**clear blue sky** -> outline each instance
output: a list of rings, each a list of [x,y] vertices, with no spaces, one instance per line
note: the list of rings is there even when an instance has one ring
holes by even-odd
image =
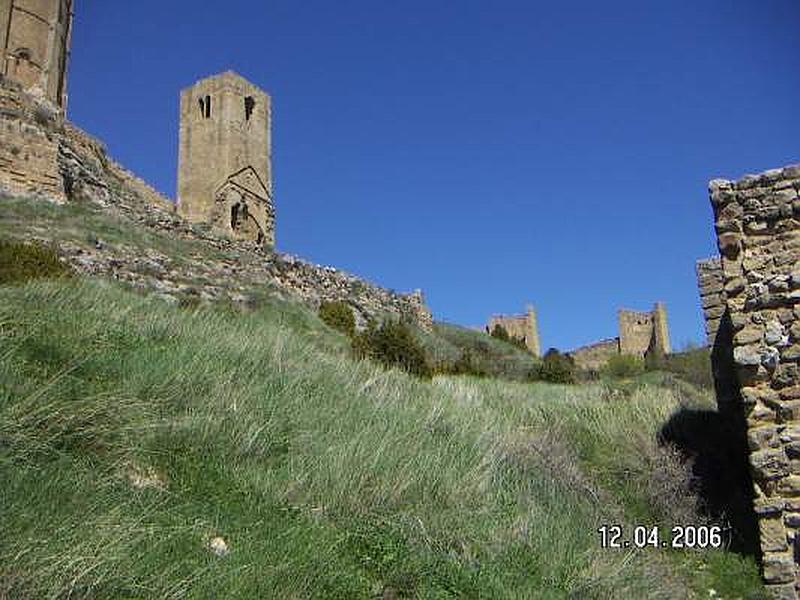
[[[106,141],[112,155],[172,198],[176,190],[178,90],[207,75],[232,68],[267,91],[273,99],[273,162],[278,248],[320,263],[334,265],[396,290],[423,289],[437,319],[479,326],[494,312],[521,312],[529,300],[537,307],[543,346],[567,349],[615,334],[617,307],[648,309],[656,299],[667,302],[673,345],[704,339],[693,268],[696,259],[716,252],[706,182],[717,176],[730,178],[800,161],[800,34],[800,4],[796,0],[444,1],[229,1],[211,7],[203,2],[78,0],[69,79],[69,114],[75,123]]]

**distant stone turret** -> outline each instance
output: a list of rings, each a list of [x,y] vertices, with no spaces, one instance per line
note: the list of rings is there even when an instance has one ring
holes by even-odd
[[[622,309],[618,310],[619,332],[619,354],[643,357],[649,350],[654,349],[662,355],[670,354],[671,350],[667,325],[666,307],[663,303],[657,301],[652,312],[644,312]]]
[[[536,314],[533,305],[527,305],[525,315],[493,315],[490,319],[486,327],[486,332],[491,333],[498,324],[507,332],[510,337],[521,340],[532,354],[537,357],[541,356],[541,351]]]
[[[651,354],[663,356],[672,353],[668,329],[666,308],[663,302],[656,302],[652,311],[636,311],[625,309],[618,310],[618,337],[606,339],[568,352],[578,367],[591,371],[598,371],[613,357],[625,355],[643,358]]]
[[[248,239],[270,246],[274,246],[274,209],[272,195],[270,123],[271,119],[270,96],[231,70],[202,80],[181,92],[177,212],[192,222],[205,222],[237,239]]]
[[[5,77],[18,82],[30,93],[45,98],[62,109],[66,109],[66,72],[69,53],[73,6],[72,0],[0,0],[0,71]]]

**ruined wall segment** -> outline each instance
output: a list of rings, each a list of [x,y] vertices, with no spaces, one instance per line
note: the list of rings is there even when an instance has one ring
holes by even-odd
[[[727,295],[724,288],[725,284],[720,257],[711,257],[697,261],[695,269],[705,325],[707,343],[710,348],[714,346],[717,333],[726,310]]]
[[[199,81],[181,92],[177,207],[180,214],[189,221],[209,223],[216,229],[238,239],[253,240],[273,247],[275,242],[274,208],[272,196],[271,151],[271,111],[270,96],[234,72],[229,71]]]
[[[620,354],[619,337],[604,340],[570,351],[568,354],[573,360],[578,368],[588,371],[596,372],[606,365],[611,358]]]
[[[777,598],[796,598],[799,580],[798,559],[800,552],[800,344],[800,199],[800,164],[737,180],[713,180],[709,186],[721,259],[720,264],[726,300],[723,320],[729,322],[732,333],[728,352],[732,357],[731,366],[739,386],[738,402],[745,418],[754,486],[754,507],[759,523],[764,579]],[[727,374],[715,368],[715,376],[725,378]],[[721,333],[717,333],[716,346],[720,346]]]
[[[494,315],[490,318],[486,328],[487,332],[491,333],[497,325],[502,326],[510,337],[523,340],[526,347],[534,356],[541,357],[541,349],[536,314],[533,305],[527,305],[525,315]]]
[[[0,72],[6,77],[18,82],[28,91],[47,100],[63,110],[66,106],[66,74],[73,14],[73,0],[0,0]]]

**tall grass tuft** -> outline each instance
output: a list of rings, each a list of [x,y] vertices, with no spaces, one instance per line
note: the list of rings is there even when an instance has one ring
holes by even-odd
[[[181,310],[101,282],[74,279],[0,288],[0,597],[15,598],[634,598],[708,597],[711,587],[724,597],[744,597],[760,589],[755,563],[719,551],[682,555],[655,549],[612,552],[599,546],[597,528],[602,524],[669,523],[672,518],[700,518],[689,504],[679,516],[665,508],[668,499],[693,493],[679,469],[667,470],[672,454],[659,454],[658,430],[681,404],[673,389],[645,384],[620,397],[603,384],[572,386],[507,382],[492,378],[438,376],[426,380],[367,361],[352,361],[341,337],[300,306],[269,304],[245,314],[210,307]],[[212,552],[217,537],[225,541],[227,554]],[[666,480],[652,480],[653,470],[665,473]]]

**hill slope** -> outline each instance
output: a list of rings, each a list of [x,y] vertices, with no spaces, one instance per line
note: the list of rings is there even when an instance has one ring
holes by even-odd
[[[348,357],[347,342],[302,306],[270,300],[247,314],[223,306],[182,309],[100,280],[79,279],[0,287],[0,581],[0,597],[143,598],[478,598],[709,598],[757,597],[761,587],[754,561],[721,551],[608,550],[600,547],[597,528],[604,524],[659,524],[667,528],[697,516],[674,454],[656,446],[656,433],[687,395],[679,389],[641,383],[621,395],[600,384],[570,387],[439,376],[428,383]],[[693,400],[708,408],[711,399],[692,391]]]

